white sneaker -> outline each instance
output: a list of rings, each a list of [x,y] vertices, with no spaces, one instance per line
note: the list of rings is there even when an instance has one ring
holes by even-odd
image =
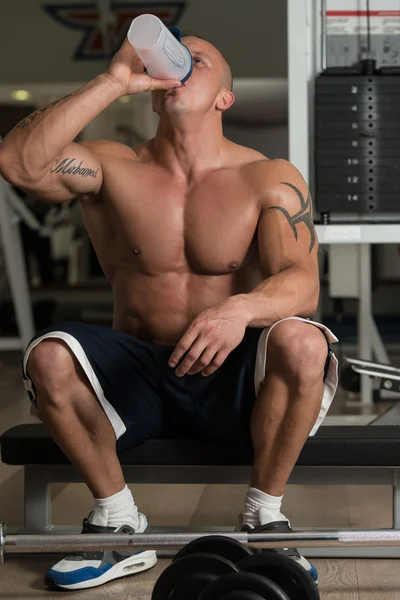
[[[45,575],[45,586],[55,587],[67,590],[73,590],[96,587],[115,579],[135,574],[149,569],[155,566],[157,562],[156,551],[126,552],[108,551],[88,552],[82,551],[71,554],[51,567]],[[84,520],[82,534],[127,533],[139,533],[150,532],[146,516],[140,513],[138,514],[139,524],[135,530],[127,524],[117,528],[91,524],[89,521],[91,514]]]

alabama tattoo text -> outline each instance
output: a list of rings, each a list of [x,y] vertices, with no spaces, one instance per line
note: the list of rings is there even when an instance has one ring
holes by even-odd
[[[50,172],[58,174],[59,173],[66,175],[79,175],[85,178],[88,177],[97,178],[98,168],[96,171],[91,169],[82,167],[82,161],[80,161],[79,165],[74,164],[75,158],[66,158],[60,162],[56,159],[53,164],[54,166],[50,167]]]

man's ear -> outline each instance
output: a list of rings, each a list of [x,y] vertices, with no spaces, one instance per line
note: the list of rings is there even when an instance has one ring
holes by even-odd
[[[235,101],[235,97],[233,93],[229,91],[225,91],[221,93],[216,105],[217,110],[225,111],[227,110],[233,105]]]

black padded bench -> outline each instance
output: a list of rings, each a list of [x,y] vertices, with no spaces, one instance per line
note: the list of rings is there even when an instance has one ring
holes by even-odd
[[[400,425],[379,425],[379,420],[372,426],[321,426],[314,438],[309,438],[290,477],[289,484],[338,485],[391,485],[393,490],[393,528],[400,529]],[[245,484],[249,484],[253,452],[251,446],[244,444],[232,444],[193,440],[171,440],[155,439],[122,453],[120,459],[127,483],[163,483]],[[52,528],[49,484],[55,482],[79,482],[83,480],[48,434],[42,424],[28,424],[14,427],[3,433],[0,439],[2,463],[23,466],[25,486],[24,495],[25,531],[48,531]],[[400,557],[400,548],[337,548],[333,549],[315,549],[307,552],[313,556],[391,556]]]

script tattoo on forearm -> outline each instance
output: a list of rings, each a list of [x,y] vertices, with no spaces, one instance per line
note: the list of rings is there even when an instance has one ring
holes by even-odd
[[[290,225],[293,231],[296,241],[298,240],[297,224],[304,223],[309,230],[311,238],[309,252],[310,254],[314,247],[316,239],[315,229],[312,216],[312,203],[309,191],[307,199],[306,201],[298,188],[291,184],[286,182],[281,182],[282,185],[286,185],[293,189],[299,197],[301,208],[298,212],[291,216],[285,208],[278,206],[270,207],[270,209],[275,209],[280,211],[284,214]]]
[[[33,113],[24,119],[19,123],[18,123],[16,127],[20,129],[24,129],[26,127],[39,115],[45,112],[50,108],[53,107],[63,100],[64,100],[72,96],[72,94],[70,94],[49,104],[37,110]]]
[[[61,173],[64,175],[79,175],[85,178],[90,177],[97,178],[98,169],[95,171],[91,169],[82,167],[82,161],[80,161],[79,165],[74,164],[76,159],[74,158],[67,158],[60,162],[56,159],[50,169],[50,173]]]

